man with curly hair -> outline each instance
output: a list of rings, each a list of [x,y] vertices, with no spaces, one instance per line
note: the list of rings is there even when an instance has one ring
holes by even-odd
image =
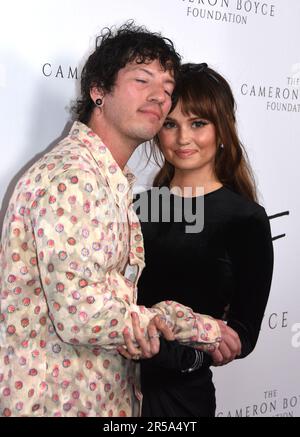
[[[135,359],[152,357],[159,352],[159,330],[167,339],[174,331],[176,339],[183,343],[197,343],[218,344],[220,332],[218,323],[208,317],[195,314],[189,309],[175,302],[161,302],[150,309],[136,305],[136,284],[144,265],[143,242],[140,225],[132,206],[131,190],[134,178],[125,164],[138,145],[150,139],[159,131],[171,106],[171,97],[179,68],[180,60],[171,41],[131,22],[116,29],[105,29],[97,40],[96,50],[89,57],[83,70],[81,86],[81,96],[74,107],[77,118],[68,136],[30,168],[20,180],[11,199],[4,223],[1,248],[0,383],[0,411],[2,416],[134,416],[140,415],[139,366],[134,360],[124,358],[118,351],[126,344]]]

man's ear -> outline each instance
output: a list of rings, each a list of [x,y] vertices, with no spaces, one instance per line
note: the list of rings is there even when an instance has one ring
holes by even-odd
[[[104,93],[102,89],[96,86],[92,86],[90,90],[90,96],[93,101],[96,102],[97,99],[101,99],[103,102],[104,97]]]

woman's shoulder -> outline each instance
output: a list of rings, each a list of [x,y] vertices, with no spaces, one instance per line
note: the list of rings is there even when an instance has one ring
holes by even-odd
[[[269,220],[266,212],[264,207],[255,201],[251,200],[227,187],[222,190],[222,197],[224,208],[228,210],[229,214],[234,217],[243,221],[260,222],[268,222]]]

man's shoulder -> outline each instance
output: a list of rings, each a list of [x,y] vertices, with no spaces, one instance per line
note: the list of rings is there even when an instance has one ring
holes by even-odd
[[[27,170],[20,179],[17,188],[18,191],[34,191],[37,189],[47,189],[52,182],[59,179],[67,178],[68,176],[73,177],[85,176],[85,179],[95,180],[98,185],[105,182],[101,175],[100,169],[87,148],[79,141],[74,141],[68,136],[60,141],[56,146],[46,153]]]

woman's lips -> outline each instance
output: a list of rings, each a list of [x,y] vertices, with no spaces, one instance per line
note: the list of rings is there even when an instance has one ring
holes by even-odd
[[[181,158],[187,158],[193,155],[198,151],[191,149],[180,150],[180,149],[175,151],[176,155]]]

